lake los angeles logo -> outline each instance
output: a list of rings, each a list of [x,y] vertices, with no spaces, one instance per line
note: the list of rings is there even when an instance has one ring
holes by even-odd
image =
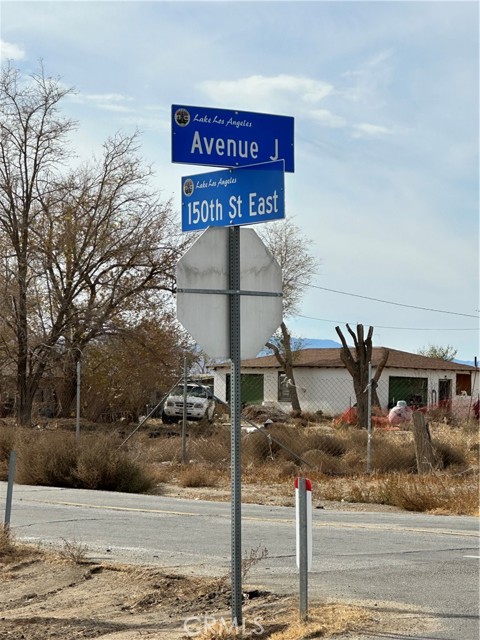
[[[190,115],[187,109],[183,108],[180,108],[176,110],[175,115],[175,122],[176,122],[178,126],[184,127],[188,125],[190,121]]]
[[[194,190],[194,185],[193,181],[189,178],[184,181],[183,186],[183,191],[185,196],[190,196],[193,194]]]

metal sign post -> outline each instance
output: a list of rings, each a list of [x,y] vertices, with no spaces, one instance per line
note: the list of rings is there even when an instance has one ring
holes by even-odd
[[[237,626],[242,624],[241,526],[241,405],[240,382],[241,376],[240,355],[240,227],[234,227],[229,230],[228,238],[229,248],[229,261],[230,317],[229,321],[230,331],[231,387],[231,532],[231,559],[232,593],[231,607],[233,624]]]
[[[187,425],[187,399],[188,391],[187,387],[188,379],[188,368],[187,359],[185,356],[184,361],[183,384],[183,400],[182,423],[182,462],[184,465],[187,461],[186,435]]]
[[[281,269],[254,231],[237,225],[227,228],[208,228],[177,263],[177,318],[211,357],[230,358],[231,362],[231,556],[232,595],[232,621],[237,626],[242,624],[241,488],[241,359],[255,356],[279,325],[282,317]]]
[[[5,514],[4,521],[4,526],[5,530],[9,530],[10,525],[13,488],[15,472],[16,456],[16,452],[12,450],[10,454],[9,465],[8,480],[6,500]]]

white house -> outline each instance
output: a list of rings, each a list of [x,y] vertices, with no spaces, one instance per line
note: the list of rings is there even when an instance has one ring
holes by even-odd
[[[388,348],[389,357],[378,384],[377,392],[382,409],[390,408],[399,400],[405,400],[410,406],[442,407],[453,411],[461,417],[473,417],[473,406],[479,398],[480,389],[479,370],[474,367]],[[327,416],[339,415],[356,402],[351,376],[340,359],[341,348],[299,350],[295,352],[294,367],[294,380],[302,410],[310,412],[321,412]],[[278,406],[288,412],[290,408],[290,389],[293,382],[287,379],[274,355],[242,361],[241,367],[242,404],[266,404]],[[230,368],[227,363],[214,367],[214,387],[215,395],[228,402],[230,385]],[[372,354],[372,375],[383,354],[384,347],[374,347]]]

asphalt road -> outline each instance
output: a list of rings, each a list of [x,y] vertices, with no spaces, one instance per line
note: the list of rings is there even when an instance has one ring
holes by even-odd
[[[428,620],[434,618],[434,631],[420,631],[408,636],[391,633],[368,636],[368,640],[383,638],[416,638],[426,640],[479,640],[479,523],[478,518],[399,513],[347,512],[313,510],[313,567],[309,577],[309,594],[312,598],[377,602],[380,607],[391,601],[403,605],[407,613],[412,607]],[[230,504],[149,496],[16,485],[14,489],[11,526],[17,538],[57,545],[65,539],[87,545],[89,559],[158,565],[167,570],[177,570],[187,574],[224,575],[230,568]],[[252,568],[247,580],[249,586],[261,586],[279,592],[295,594],[298,590],[298,575],[295,566],[295,512],[293,508],[252,505],[242,505],[242,547],[246,552],[260,545],[268,549],[268,558]],[[0,506],[4,508],[6,484],[0,482]]]

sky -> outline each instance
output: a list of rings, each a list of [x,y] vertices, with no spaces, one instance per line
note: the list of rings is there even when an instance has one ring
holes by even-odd
[[[1,1],[1,63],[9,59],[26,74],[34,72],[42,59],[45,71],[76,91],[64,103],[64,113],[80,123],[72,141],[80,158],[99,154],[103,140],[120,130],[129,133],[139,128],[142,155],[155,171],[154,184],[165,199],[172,198],[180,225],[181,176],[207,172],[212,168],[177,164],[171,162],[171,104],[184,104],[292,116],[295,123],[295,172],[285,174],[285,215],[300,228],[321,266],[304,296],[299,314],[287,322],[296,337],[338,340],[334,326],[360,323],[374,326],[374,345],[414,352],[429,345],[454,346],[458,359],[471,360],[479,354],[479,2],[279,1],[86,1]]]

